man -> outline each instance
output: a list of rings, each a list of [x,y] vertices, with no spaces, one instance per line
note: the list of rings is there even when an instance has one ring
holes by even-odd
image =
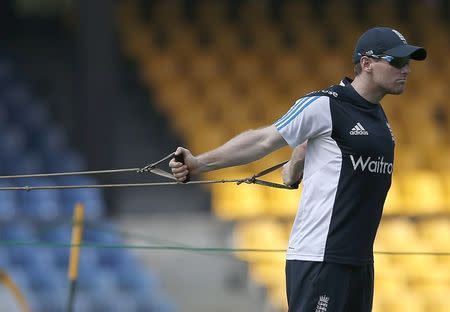
[[[409,60],[423,60],[427,57],[425,49],[407,44],[405,38],[396,30],[384,27],[376,27],[365,32],[358,40],[353,57],[356,77],[353,81],[346,77],[340,84],[321,91],[313,92],[299,99],[287,113],[273,125],[263,128],[242,133],[217,149],[195,157],[186,149],[178,148],[176,154],[184,157],[185,164],[172,160],[170,164],[174,177],[183,182],[187,175],[252,162],[287,144],[295,148],[291,159],[285,166],[283,173],[284,183],[291,184],[303,176],[303,193],[298,212],[292,229],[287,252],[286,277],[289,311],[302,312],[318,311],[347,312],[371,312],[373,297],[373,244],[381,216],[385,199],[390,186],[393,168],[394,138],[382,108],[379,103],[386,94],[400,95],[404,90],[410,69]],[[305,141],[307,146],[305,155]]]

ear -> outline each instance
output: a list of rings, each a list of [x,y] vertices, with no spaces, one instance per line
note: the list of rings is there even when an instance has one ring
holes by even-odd
[[[369,58],[364,56],[360,60],[361,67],[363,71],[370,72],[372,71],[372,65],[373,63]]]

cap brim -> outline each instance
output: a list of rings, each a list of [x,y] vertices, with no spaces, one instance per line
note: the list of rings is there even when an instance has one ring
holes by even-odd
[[[427,53],[425,49],[421,47],[405,44],[406,45],[401,45],[393,48],[383,52],[385,53],[383,54],[390,55],[396,57],[408,57],[414,60],[425,60],[427,56]]]

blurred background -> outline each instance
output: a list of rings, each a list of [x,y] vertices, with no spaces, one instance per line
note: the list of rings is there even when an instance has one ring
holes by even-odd
[[[355,42],[364,31],[373,26],[390,26],[402,32],[410,43],[428,48],[427,61],[412,63],[406,91],[402,96],[387,96],[382,102],[396,139],[395,172],[375,246],[375,251],[449,253],[450,247],[450,107],[446,92],[450,78],[450,0],[380,0],[376,1],[336,0],[221,0],[2,0],[0,6],[0,175],[143,167],[173,152],[181,144],[196,154],[212,149],[244,130],[274,123],[303,94],[335,84],[345,76],[353,76],[352,54]],[[83,248],[81,252],[79,286],[74,311],[254,311],[275,312],[286,311],[283,252],[262,253],[252,252],[194,251],[188,247],[285,249],[301,193],[249,185],[226,184],[215,186],[186,186],[104,190],[90,189],[24,192],[0,191],[0,269],[10,275],[25,295],[33,311],[65,311],[68,289],[66,274],[69,250],[50,246],[70,242],[71,215],[76,201],[86,206],[84,242],[113,245],[119,248]],[[447,312],[450,292],[450,257],[443,255],[395,255],[377,254],[374,311]],[[30,180],[2,179],[0,185],[5,186],[147,182],[163,180],[148,175],[120,174],[99,177],[43,178]],[[243,178],[290,158],[288,147],[253,164],[207,174],[201,179]],[[0,311],[19,311],[17,304],[5,287],[0,286]],[[278,182],[282,179],[277,171],[268,178]],[[38,242],[26,247],[19,242]],[[183,252],[165,247],[184,247]],[[133,244],[142,248],[122,248]]]

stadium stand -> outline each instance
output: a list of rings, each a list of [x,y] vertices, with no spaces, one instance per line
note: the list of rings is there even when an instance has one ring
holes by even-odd
[[[69,248],[43,248],[18,244],[13,242],[29,243],[69,244],[71,240],[71,219],[75,203],[80,202],[86,206],[86,227],[84,236],[87,243],[110,244],[122,244],[122,238],[116,227],[105,217],[106,210],[104,196],[99,189],[78,189],[76,190],[52,190],[25,192],[14,191],[0,192],[0,269],[8,273],[23,292],[33,312],[57,312],[66,310],[69,283],[67,279]],[[25,173],[80,171],[86,169],[83,157],[71,148],[63,128],[55,125],[45,108],[32,93],[29,86],[21,78],[14,65],[6,55],[0,53],[0,126],[2,130],[0,136],[0,171],[3,176]],[[85,312],[94,311],[134,311],[138,312],[161,311],[169,312],[176,311],[175,303],[163,293],[157,277],[146,269],[132,253],[125,249],[103,249],[83,248],[81,252],[78,283],[79,295],[76,300],[75,311]],[[51,178],[41,179],[35,178],[31,180],[1,180],[1,186],[27,185],[96,184],[91,178]],[[1,289],[0,311],[18,311],[15,303]]]
[[[382,101],[396,139],[396,169],[376,244],[376,251],[415,251],[448,252],[450,232],[450,112],[446,94],[447,82],[450,77],[450,45],[449,20],[445,19],[436,2],[416,1],[403,10],[390,1],[365,2],[353,8],[354,1],[329,0],[319,9],[311,5],[312,1],[282,1],[277,5],[270,1],[195,1],[190,9],[193,19],[183,8],[183,1],[166,1],[144,5],[136,1],[123,1],[118,7],[118,25],[122,49],[140,67],[140,78],[156,96],[158,109],[170,117],[174,128],[195,154],[217,146],[243,130],[272,123],[287,110],[296,99],[307,92],[336,83],[345,75],[352,76],[351,56],[354,44],[361,33],[373,24],[395,25],[413,40],[426,46],[430,53],[427,62],[413,64],[406,93],[400,97],[387,97]],[[286,249],[291,221],[296,213],[299,194],[268,190],[253,186],[212,186],[212,209],[219,218],[235,222],[235,246],[245,248]],[[378,254],[375,261],[377,271],[374,311],[443,311],[449,309],[445,299],[450,292],[450,263],[447,257],[417,255],[397,256]],[[270,254],[238,254],[239,258],[249,263],[250,277],[267,288],[269,300],[281,311],[286,308],[284,285],[284,259]],[[206,178],[244,177],[290,157],[289,149],[254,164],[207,174]]]

